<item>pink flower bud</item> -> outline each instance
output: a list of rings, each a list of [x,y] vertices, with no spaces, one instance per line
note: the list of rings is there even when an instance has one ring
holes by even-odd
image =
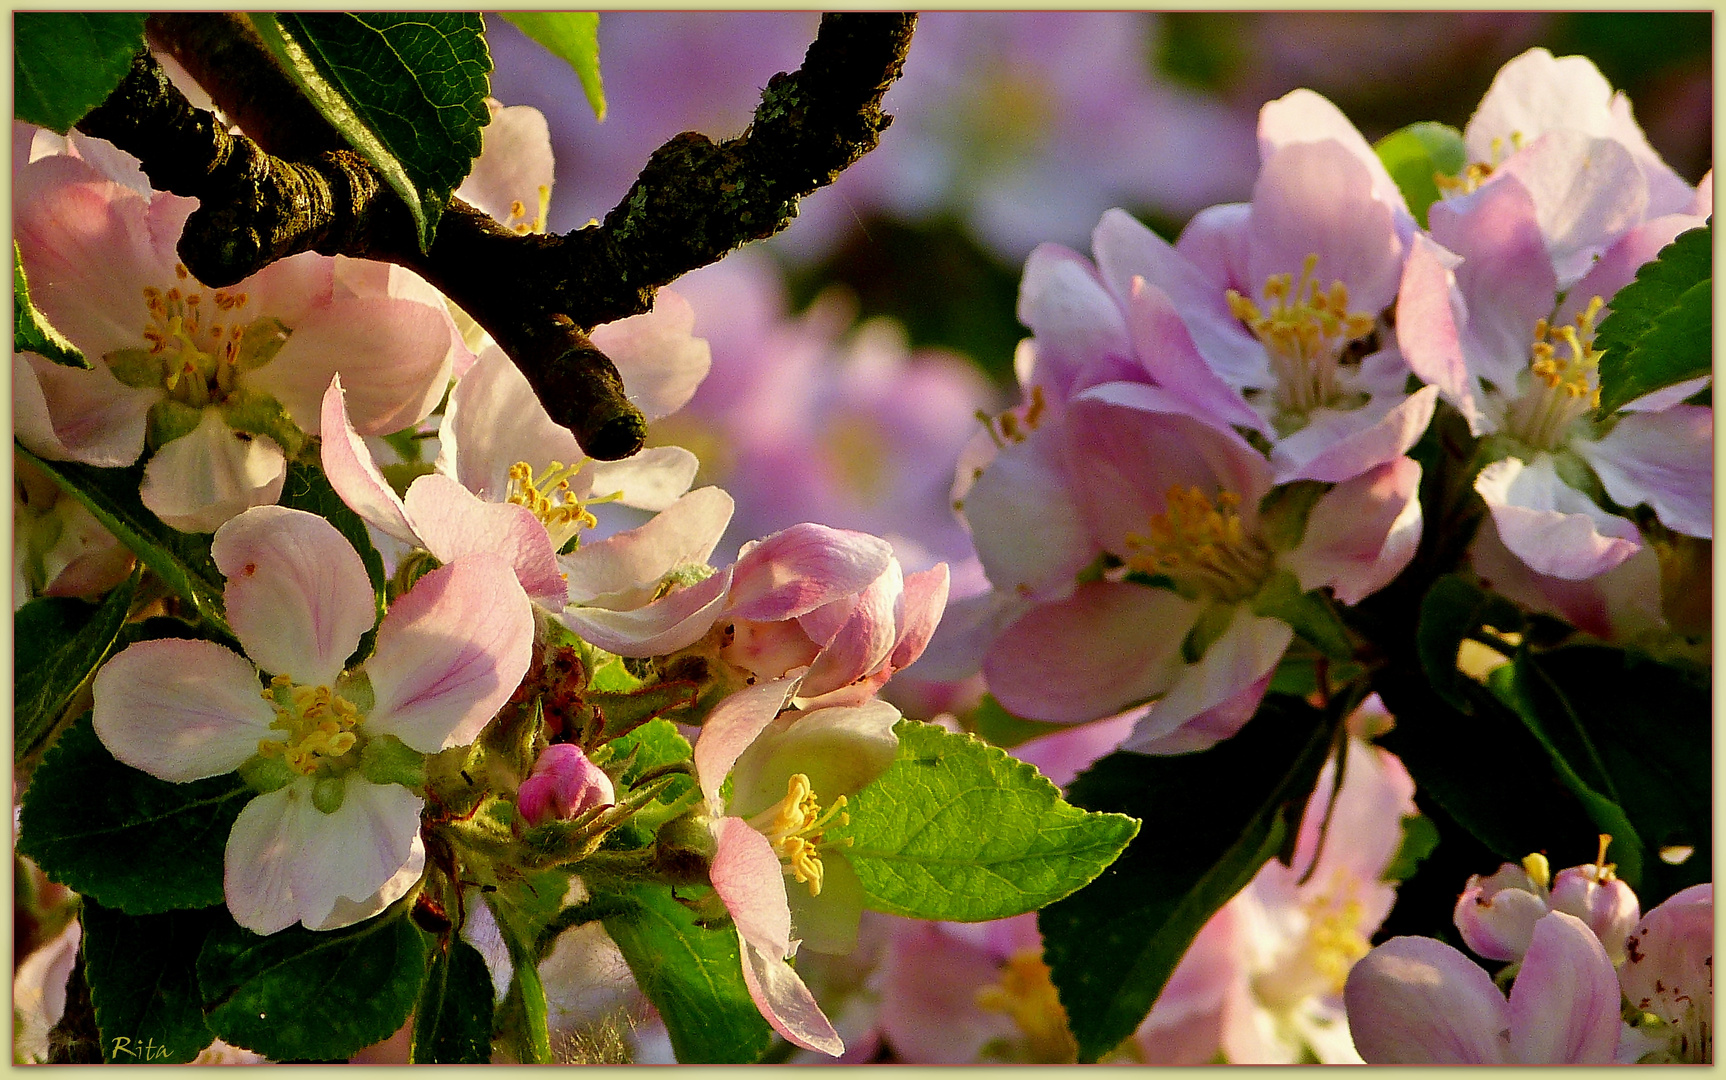
[[[1544,887],[1536,882],[1522,866],[1507,863],[1489,878],[1472,875],[1455,908],[1454,921],[1467,946],[1482,958],[1504,961],[1520,959],[1529,948],[1535,923],[1549,911]]]
[[[1641,917],[1639,901],[1631,889],[1609,871],[1596,864],[1587,864],[1560,871],[1554,879],[1550,901],[1551,908],[1574,916],[1586,923],[1599,939],[1615,966],[1625,959],[1625,940]]]
[[[527,779],[521,784],[517,794],[517,809],[526,825],[535,826],[554,820],[569,820],[591,809],[612,805],[616,802],[614,785],[608,775],[589,760],[577,746],[561,743],[549,746],[540,756]]]

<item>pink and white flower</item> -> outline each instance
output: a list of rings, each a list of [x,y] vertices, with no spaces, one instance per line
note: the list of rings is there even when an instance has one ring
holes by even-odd
[[[1637,896],[1615,875],[1612,865],[1604,863],[1604,849],[1599,862],[1567,868],[1552,876],[1543,855],[1531,855],[1520,865],[1506,863],[1490,877],[1472,876],[1456,904],[1454,921],[1468,947],[1483,958],[1502,961],[1520,960],[1527,951],[1536,923],[1550,911],[1562,911],[1583,921],[1601,941],[1614,965],[1625,959],[1625,937],[1641,918]]]
[[[507,564],[488,554],[470,555],[423,576],[378,623],[375,650],[359,666],[345,665],[375,618],[371,587],[358,555],[330,523],[312,514],[276,506],[248,510],[217,530],[211,555],[228,580],[223,593],[228,620],[247,656],[202,640],[161,639],[132,645],[105,664],[94,680],[96,734],[119,760],[163,780],[185,782],[238,770],[261,792],[240,813],[226,847],[224,885],[228,907],[241,926],[268,935],[299,921],[313,930],[341,927],[372,916],[406,893],[423,871],[425,852],[418,834],[424,799],[411,788],[425,755],[470,742],[514,690],[527,669],[534,635],[530,605]]]
[[[1598,938],[1580,919],[1555,910],[1536,921],[1526,954],[1507,1001],[1488,974],[1449,945],[1423,937],[1396,937],[1374,949],[1351,970],[1344,993],[1353,1041],[1362,1058],[1372,1064],[1612,1064],[1622,1029],[1618,978]]]
[[[798,688],[795,679],[759,683],[725,699],[706,720],[693,752],[697,773],[707,804],[716,848],[710,871],[711,882],[737,925],[746,983],[759,1010],[777,1032],[798,1046],[838,1057],[844,1044],[797,973],[786,962],[804,942],[817,951],[843,953],[855,946],[863,896],[861,885],[840,850],[823,842],[823,829],[840,817],[845,801],[885,771],[895,756],[897,711],[885,703],[780,714]],[[720,790],[729,775],[733,788],[729,801]]]
[[[1628,959],[1619,970],[1619,983],[1629,1004],[1647,1014],[1624,1042],[1637,1048],[1636,1061],[1711,1062],[1713,1013],[1712,961],[1714,934],[1712,883],[1706,883],[1681,890],[1646,914],[1625,942]]]
[[[398,267],[306,254],[279,261],[231,289],[205,290],[177,261],[174,246],[196,201],[157,192],[149,197],[108,178],[79,158],[60,155],[37,160],[18,174],[14,197],[16,236],[35,300],[49,318],[95,364],[92,371],[59,366],[32,354],[14,354],[14,420],[20,442],[39,456],[106,467],[128,466],[149,451],[141,495],[146,506],[176,529],[208,532],[247,507],[275,502],[285,477],[287,459],[320,430],[319,402],[333,374],[344,373],[358,390],[350,408],[362,434],[384,434],[416,423],[435,407],[450,377],[472,361],[438,293],[420,278]]]
[[[1156,387],[1114,382],[1083,391],[1069,408],[1065,423],[1005,449],[966,497],[966,511],[995,591],[987,617],[972,625],[968,641],[996,698],[1018,715],[1066,723],[1088,722],[1155,698],[1156,702],[1125,748],[1166,754],[1202,748],[1231,735],[1251,716],[1294,633],[1289,622],[1254,610],[1259,596],[1279,575],[1293,575],[1301,592],[1329,586],[1341,602],[1351,605],[1388,582],[1411,558],[1420,532],[1419,465],[1402,457],[1330,489],[1314,504],[1298,537],[1267,529],[1258,507],[1272,487],[1272,466],[1238,434],[1189,415],[1184,404]],[[1093,564],[1108,567],[1100,576],[1079,574]]]
[[[62,596],[97,597],[126,580],[136,560],[130,551],[79,502],[65,493],[56,482],[15,453],[14,457],[13,598],[15,609],[37,596]]]

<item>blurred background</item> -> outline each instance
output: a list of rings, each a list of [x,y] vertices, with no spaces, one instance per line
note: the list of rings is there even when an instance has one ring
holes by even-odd
[[[1014,347],[1024,333],[1013,311],[1023,257],[1043,240],[1084,250],[1101,211],[1120,205],[1171,239],[1198,208],[1248,198],[1258,165],[1253,133],[1260,105],[1300,86],[1330,97],[1372,141],[1410,122],[1433,119],[1461,128],[1502,63],[1533,46],[1590,57],[1615,87],[1627,92],[1652,145],[1691,183],[1712,166],[1712,14],[1580,12],[1326,13],[940,12],[921,16],[902,78],[885,97],[894,121],[877,149],[805,204],[790,229],[674,284],[695,306],[698,332],[713,342],[714,371],[690,407],[654,427],[654,441],[689,445],[705,462],[700,482],[720,482],[738,498],[739,513],[720,557],[743,541],[807,519],[889,535],[909,571],[943,558],[956,565],[955,596],[982,589],[963,532],[946,508],[953,463],[982,411],[1009,405]],[[551,121],[557,169],[548,226],[564,232],[613,208],[655,146],[684,129],[721,139],[741,133],[770,76],[798,66],[820,20],[817,12],[604,12],[598,32],[608,117],[597,122],[570,70],[498,17],[487,20],[498,100],[539,107]]]

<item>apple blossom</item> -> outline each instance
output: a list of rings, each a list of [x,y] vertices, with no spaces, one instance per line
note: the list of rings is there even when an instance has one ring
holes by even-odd
[[[159,639],[129,646],[98,671],[94,686],[95,733],[119,760],[161,779],[182,783],[237,770],[260,791],[235,821],[225,854],[224,889],[230,911],[243,927],[268,935],[299,921],[313,930],[340,927],[372,916],[409,891],[422,872],[426,852],[418,835],[424,799],[409,787],[424,755],[470,742],[518,684],[528,665],[534,628],[529,603],[506,563],[485,553],[462,558],[424,576],[384,615],[371,656],[350,670],[345,663],[375,618],[371,588],[359,556],[326,519],[288,508],[262,507],[246,511],[217,530],[211,555],[228,580],[223,595],[229,621],[247,656],[203,640]]]
[[[1628,956],[1619,971],[1619,982],[1630,1005],[1646,1014],[1626,1042],[1636,1045],[1638,1061],[1711,1062],[1713,1012],[1712,963],[1714,932],[1712,883],[1704,883],[1675,893],[1644,916],[1624,943]]]
[[[555,820],[570,820],[590,810],[616,804],[615,785],[609,776],[589,760],[579,747],[568,743],[556,743],[545,748],[538,757],[528,777],[523,780],[516,797],[517,810],[526,824],[532,826]]]
[[[13,599],[15,610],[35,596],[99,596],[127,579],[136,559],[85,507],[34,466],[14,454]]]
[[[60,155],[41,158],[18,173],[14,202],[17,242],[36,302],[52,322],[95,363],[92,371],[59,366],[32,354],[14,355],[14,421],[24,446],[45,458],[109,467],[129,465],[150,450],[141,493],[145,505],[176,529],[208,532],[247,507],[276,501],[289,459],[320,429],[319,403],[333,373],[344,372],[360,389],[350,407],[360,432],[379,435],[414,424],[434,409],[451,375],[472,361],[436,291],[404,268],[308,253],[279,261],[230,289],[204,290],[177,260],[173,246],[196,201],[162,193],[145,196],[106,177],[80,158]]]

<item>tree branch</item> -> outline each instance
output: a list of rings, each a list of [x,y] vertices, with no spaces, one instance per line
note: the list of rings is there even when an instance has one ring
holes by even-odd
[[[150,37],[203,78],[217,105],[259,138],[231,135],[209,113],[192,107],[145,52],[118,89],[78,127],[139,157],[154,187],[201,200],[177,247],[186,267],[208,287],[230,286],[282,257],[309,250],[393,262],[419,272],[477,320],[522,370],[554,421],[571,428],[590,457],[625,458],[643,445],[646,421],[627,399],[615,367],[585,336],[593,326],[649,311],[658,288],[751,240],[765,238],[790,224],[801,198],[831,181],[876,144],[891,119],[880,110],[881,96],[901,72],[915,14],[826,14],[800,70],[771,79],[748,131],[721,144],[687,131],[655,150],[625,199],[598,225],[560,236],[517,235],[457,198],[450,200],[429,253],[419,252],[408,210],[368,162],[330,142],[330,129],[301,106],[279,112],[283,92],[273,61],[237,16],[153,16]]]

